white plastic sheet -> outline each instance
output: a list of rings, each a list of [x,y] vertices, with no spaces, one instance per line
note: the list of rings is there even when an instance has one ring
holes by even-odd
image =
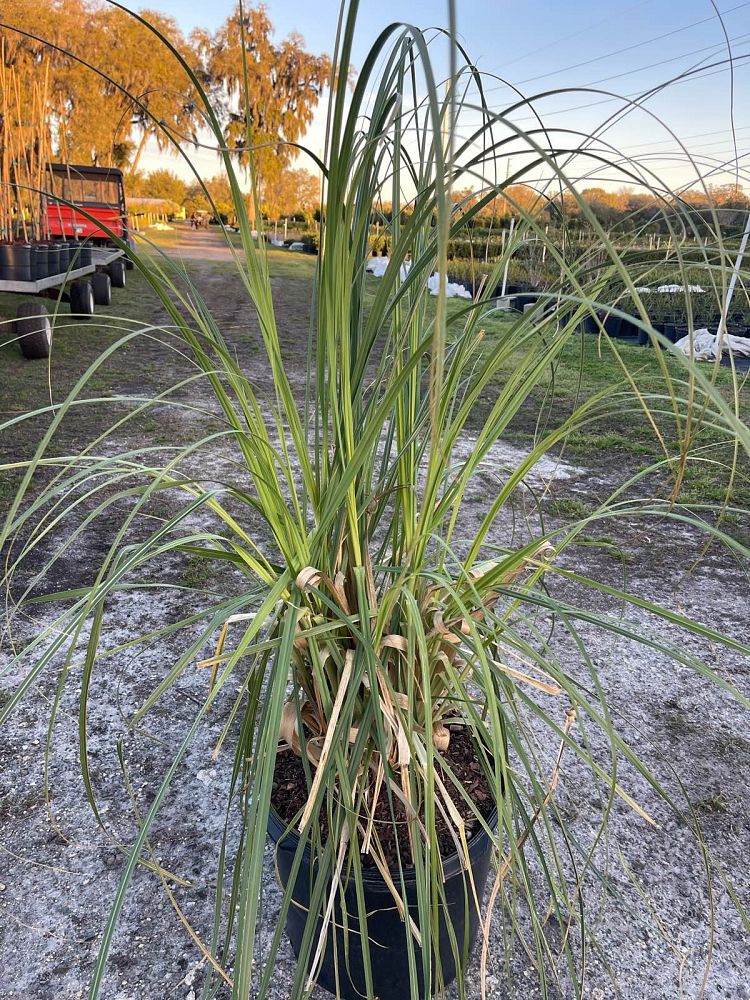
[[[366,270],[378,278],[383,276],[388,266],[389,261],[388,257],[379,256],[370,258],[367,265]]]
[[[384,275],[389,265],[389,257],[370,257],[365,269],[375,277],[380,278]],[[472,299],[471,292],[461,284],[450,282],[446,283],[446,294],[448,298],[457,297]],[[433,296],[437,296],[439,287],[439,275],[436,271],[427,280],[428,290]],[[401,280],[405,279],[411,267],[411,262],[407,261],[401,265],[400,274]]]
[[[459,297],[468,299],[472,298],[471,292],[462,285],[457,283],[450,282],[446,282],[445,289],[447,298]],[[437,296],[439,292],[439,285],[440,277],[438,272],[434,272],[428,279],[427,284],[431,295]]]
[[[377,278],[381,278],[387,269],[390,262],[388,257],[372,257],[369,261],[366,267],[366,271],[372,274]],[[401,264],[400,271],[400,275],[401,281],[405,279],[411,267],[411,261],[407,261]]]
[[[692,340],[692,356],[694,360],[711,361],[715,360],[720,353],[733,353],[744,356],[750,356],[750,338],[738,337],[726,334],[719,338],[704,328],[694,332]],[[676,342],[675,347],[679,349],[687,356],[691,355],[691,339],[687,335]]]

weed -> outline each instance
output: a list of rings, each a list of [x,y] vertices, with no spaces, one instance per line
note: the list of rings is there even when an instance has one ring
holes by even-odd
[[[199,556],[189,556],[182,572],[181,579],[182,585],[189,589],[203,589],[214,579],[215,573],[215,569],[204,559]]]
[[[697,811],[710,815],[722,814],[729,811],[729,804],[721,792],[714,792],[708,796],[695,802],[694,806]]]
[[[572,520],[579,520],[583,519],[589,515],[593,508],[589,505],[580,500],[573,498],[568,497],[564,498],[556,498],[550,501],[548,505],[548,510],[550,515]]]

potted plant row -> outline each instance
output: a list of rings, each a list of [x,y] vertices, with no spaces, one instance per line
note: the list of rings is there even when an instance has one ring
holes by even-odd
[[[28,243],[0,243],[0,280],[31,282],[65,273],[69,270],[89,266],[92,262],[92,251],[89,245],[70,242],[51,241]]]
[[[673,343],[687,335],[689,329],[698,330],[703,328],[716,332],[721,320],[721,313],[713,299],[706,294],[705,299],[694,297],[689,307],[682,301],[675,303],[672,298],[664,295],[644,295],[643,300],[652,328],[669,342]],[[636,340],[641,347],[652,343],[649,333],[634,321],[639,316],[630,304],[619,303],[617,309],[631,314],[633,318],[616,314],[612,310],[602,309],[585,317],[583,321],[584,332],[598,334],[602,327],[608,335],[615,338]],[[726,330],[732,335],[742,337],[750,336],[750,311],[734,308],[727,317]]]

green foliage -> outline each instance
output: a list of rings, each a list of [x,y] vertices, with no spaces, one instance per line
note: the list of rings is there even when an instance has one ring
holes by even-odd
[[[128,183],[127,188],[128,194],[151,198],[156,198],[171,202],[178,206],[182,205],[185,199],[187,191],[187,184],[172,171],[165,169],[157,169],[137,179],[136,183]]]
[[[130,167],[136,173],[148,139],[153,140],[162,152],[175,153],[204,127],[200,86],[194,72],[213,90],[214,103],[223,125],[222,143],[231,142],[242,159],[247,127],[251,124],[267,143],[274,143],[265,155],[268,173],[274,173],[276,163],[288,165],[296,153],[287,143],[296,141],[310,122],[331,69],[327,56],[308,53],[295,35],[276,43],[265,7],[246,5],[241,19],[239,5],[214,33],[198,27],[187,40],[173,18],[152,9],[142,12],[165,41],[156,45],[149,26],[119,7],[100,0],[51,0],[40,6],[30,0],[11,0],[3,5],[1,34],[7,63],[19,67],[24,106],[37,102],[33,89],[45,71],[49,73],[47,118],[51,136],[57,138],[53,156],[61,161]],[[243,37],[246,41],[249,92],[239,101],[243,85]],[[181,205],[181,198],[143,192],[144,196],[165,197]]]
[[[550,505],[550,512],[555,515],[570,520],[579,520],[586,517],[591,511],[590,505],[580,500],[572,498],[560,498],[552,501]]]
[[[291,35],[278,44],[273,37],[274,31],[266,6],[238,5],[214,34],[201,28],[193,32],[192,41],[199,57],[201,74],[215,89],[216,104],[222,119],[222,142],[232,147],[243,164],[247,164],[250,158],[247,149],[249,133],[257,147],[254,157],[254,168],[270,181],[278,176],[281,168],[289,165],[297,152],[291,144],[298,141],[311,121],[323,91],[330,78],[330,61],[327,56],[307,53],[299,36]]]
[[[226,223],[235,221],[235,206],[231,184],[224,174],[220,173],[204,181],[196,182],[187,186],[183,202],[187,214],[194,212],[209,212],[213,217]]]
[[[40,6],[27,0],[15,0],[3,5],[3,26],[0,30],[7,60],[22,69],[21,89],[27,104],[32,105],[34,86],[48,71],[47,112],[51,135],[56,139],[55,157],[65,162],[125,166],[131,162],[135,171],[147,140],[152,137],[161,150],[173,150],[173,141],[192,138],[199,124],[196,92],[179,60],[170,54],[165,45],[154,45],[152,32],[127,12],[109,4],[82,0],[54,0]],[[191,50],[173,18],[152,10],[149,20],[169,41],[190,58]],[[99,67],[105,73],[98,75],[87,66]]]

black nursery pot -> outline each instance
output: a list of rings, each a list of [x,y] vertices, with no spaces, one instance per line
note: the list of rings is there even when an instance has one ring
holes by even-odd
[[[621,338],[638,338],[639,344],[642,332],[638,326],[630,319],[621,318],[618,334]]]
[[[78,242],[74,242],[69,244],[70,261],[72,269],[76,270],[85,266],[84,256],[87,249],[90,257],[90,249]]]
[[[65,270],[61,263],[61,253],[59,244],[54,243],[48,247],[47,258],[47,276],[55,276],[61,273]]]
[[[622,323],[621,317],[610,314],[604,319],[604,328],[608,336],[614,338],[619,337]]]
[[[675,343],[676,339],[676,332],[675,325],[670,322],[665,322],[659,321],[652,324],[654,330],[662,334],[669,343]],[[648,337],[644,334],[642,335],[647,338],[642,342],[639,335],[639,344],[644,343],[649,343]],[[657,343],[656,339],[653,343]]]
[[[597,317],[591,314],[586,314],[583,319],[583,329],[585,333],[592,334],[599,334],[600,330],[600,326]]]
[[[72,254],[72,249],[69,244],[65,242],[62,242],[57,244],[60,253],[59,260],[59,272],[62,273],[68,270]]]
[[[36,281],[46,278],[48,275],[48,249],[44,246],[34,246],[31,253],[32,265],[32,279]]]
[[[409,957],[405,926],[398,914],[391,893],[378,871],[363,872],[364,901],[374,995],[380,1000],[400,1000],[409,995]],[[479,918],[474,901],[469,875],[457,854],[443,861],[445,902],[440,908],[438,941],[433,942],[432,970],[436,967],[435,952],[439,956],[442,981],[446,986],[457,977],[456,960],[450,940],[453,933],[464,969],[479,932]],[[340,896],[338,892],[327,932],[326,949],[317,983],[335,995],[338,971],[339,996],[345,1000],[360,1000],[367,995],[362,940],[357,916],[359,912],[353,877],[344,890],[347,930],[343,929]],[[298,871],[286,920],[286,929],[295,953],[299,958],[308,913],[315,872],[310,849],[307,844]],[[283,888],[287,887],[299,839],[296,831],[286,832],[286,825],[273,809],[269,815],[268,832],[276,846],[277,869]],[[481,828],[468,843],[472,875],[478,898],[482,900],[491,861],[492,842],[485,830]],[[415,869],[406,869],[404,876],[409,913],[418,925],[417,885]],[[413,940],[420,996],[425,994],[421,948]],[[322,926],[322,916],[318,918],[313,938],[313,952]],[[497,810],[486,821],[491,830],[497,825]],[[399,876],[393,878],[400,890]]]
[[[0,249],[0,274],[4,280],[21,281],[33,281],[32,256],[31,258],[32,249],[29,244],[1,244]]]
[[[13,266],[13,244],[3,243],[0,246],[0,272],[4,272]]]

